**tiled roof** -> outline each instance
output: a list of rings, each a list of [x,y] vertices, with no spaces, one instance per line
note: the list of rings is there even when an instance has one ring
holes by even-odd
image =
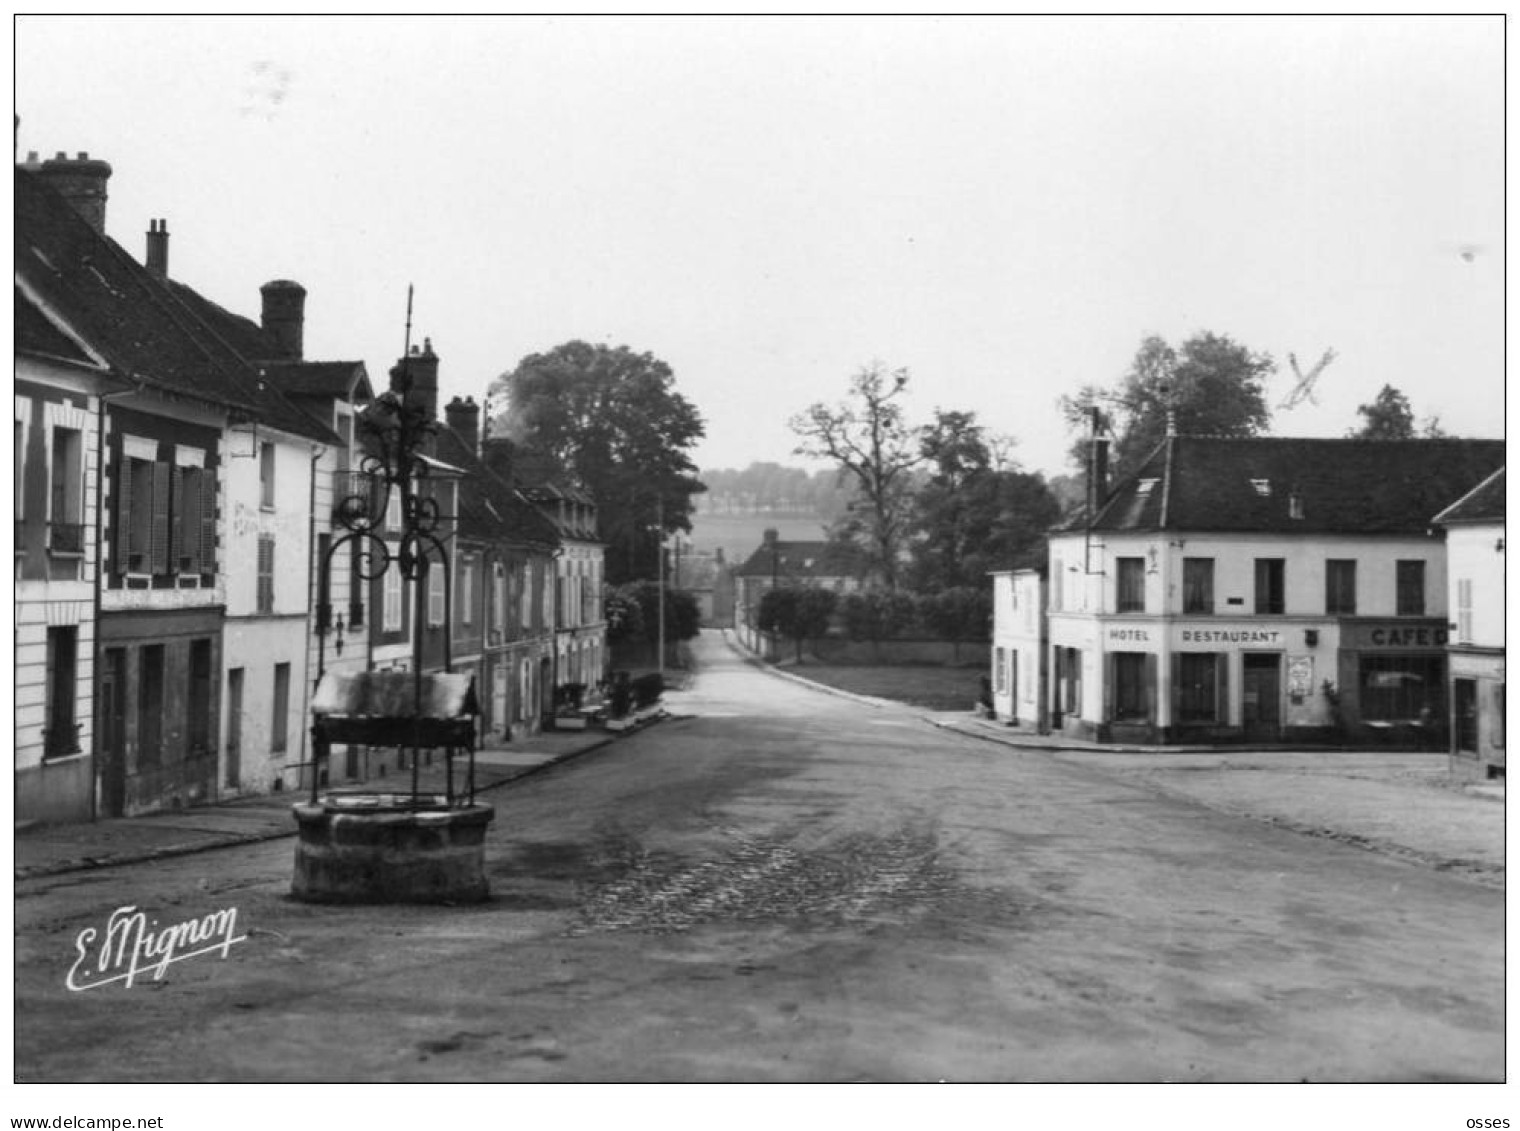
[[[15,344],[16,350],[92,365],[93,361],[72,339],[57,328],[29,298],[17,287],[15,291],[14,324]]]
[[[459,434],[445,424],[440,423],[436,436],[437,457],[464,470],[465,474],[460,481],[459,532],[464,537],[484,541],[504,541],[510,544],[551,548],[558,545],[559,539],[551,523],[533,507],[521,499],[510,485],[492,472]]]
[[[1433,514],[1504,464],[1503,440],[1426,439],[1400,440],[1180,437],[1164,440],[1135,473],[1119,483],[1099,510],[1091,528],[1098,531],[1189,530],[1219,532],[1382,534],[1421,534],[1429,528]],[[1066,530],[1085,529],[1085,514],[1063,525]]]
[[[762,544],[735,572],[736,576],[769,578],[774,575],[783,578],[858,577],[865,571],[864,558],[848,549],[826,541],[786,541],[778,540],[773,551],[770,545]]]
[[[1501,467],[1481,483],[1433,518],[1433,522],[1442,524],[1465,523],[1502,523],[1505,519],[1505,469]]]
[[[183,286],[167,286],[113,241],[96,230],[40,178],[18,166],[14,174],[14,268],[19,277],[120,375],[167,394],[207,403],[293,433],[328,442],[337,442],[337,436],[265,382],[238,350],[207,322],[203,303],[187,304]]]
[[[374,396],[364,363],[360,361],[279,361],[262,363],[260,367],[268,378],[286,395],[347,399],[352,388],[357,399],[367,401]]]

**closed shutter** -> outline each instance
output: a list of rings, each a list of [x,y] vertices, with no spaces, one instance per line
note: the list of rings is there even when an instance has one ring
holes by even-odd
[[[216,570],[216,477],[214,472],[208,469],[200,472],[198,490],[199,500],[197,517],[199,529],[197,570],[202,574],[214,574]]]
[[[1103,682],[1104,686],[1103,701],[1103,722],[1112,721],[1115,716],[1117,665],[1117,659],[1115,653],[1105,653],[1103,657]]]
[[[186,520],[187,486],[192,486],[186,482],[193,478],[193,474],[176,464],[171,470],[171,477],[170,556],[175,572],[194,572],[189,569],[190,563],[185,561],[186,555],[184,540],[187,524]]]
[[[119,462],[119,472],[116,485],[117,496],[116,501],[115,564],[117,573],[126,573],[129,565],[132,516],[132,478],[133,460],[123,454]]]
[[[151,572],[157,575],[169,573],[170,477],[167,473],[169,465],[156,462],[153,466],[153,476],[150,559]]]

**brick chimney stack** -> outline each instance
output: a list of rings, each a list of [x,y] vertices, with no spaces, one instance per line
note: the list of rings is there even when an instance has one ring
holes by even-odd
[[[460,436],[472,453],[479,453],[480,409],[472,397],[461,400],[457,395],[445,408],[445,417],[448,427]]]
[[[264,332],[278,344],[281,357],[296,360],[303,359],[304,314],[305,290],[299,283],[287,280],[274,280],[261,286],[262,305],[261,322]]]
[[[75,159],[69,159],[66,153],[59,152],[56,157],[37,165],[28,164],[40,175],[99,233],[104,235],[107,198],[106,183],[112,173],[111,166],[103,160],[91,159],[87,152],[80,152]]]
[[[437,412],[439,359],[433,351],[430,339],[425,337],[423,347],[412,346],[410,354],[399,363],[397,368],[405,370],[409,375],[411,383],[411,395],[414,402],[423,406],[425,419],[430,420],[436,419]]]
[[[148,271],[161,280],[168,279],[168,240],[167,221],[163,219],[151,220],[146,243],[145,265]]]

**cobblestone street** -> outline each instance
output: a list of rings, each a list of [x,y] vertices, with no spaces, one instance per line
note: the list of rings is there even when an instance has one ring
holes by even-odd
[[[491,901],[470,907],[323,907],[290,901],[291,841],[269,841],[17,881],[17,1073],[23,1080],[678,1081],[1480,1081],[1503,1077],[1503,896],[1486,875],[1454,870],[1371,843],[1309,834],[1240,807],[1241,794],[1210,796],[1208,782],[1262,778],[1011,747],[931,725],[909,709],[864,705],[770,675],[706,638],[692,686],[669,695],[671,719],[496,789],[487,856]],[[71,994],[63,985],[82,933],[127,905],[168,922],[234,907],[247,938],[225,956],[201,956],[134,983]],[[1503,810],[1491,800],[1451,795],[1479,823]]]

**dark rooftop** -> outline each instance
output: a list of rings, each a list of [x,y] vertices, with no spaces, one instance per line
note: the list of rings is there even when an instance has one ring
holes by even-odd
[[[1505,445],[1503,440],[1433,439],[1393,440],[1277,438],[1231,438],[1180,436],[1163,441],[1134,474],[1119,482],[1099,510],[1091,528],[1099,531],[1158,530],[1303,534],[1424,534],[1436,513],[1504,464]],[[1084,530],[1087,518],[1080,514],[1061,529]]]

